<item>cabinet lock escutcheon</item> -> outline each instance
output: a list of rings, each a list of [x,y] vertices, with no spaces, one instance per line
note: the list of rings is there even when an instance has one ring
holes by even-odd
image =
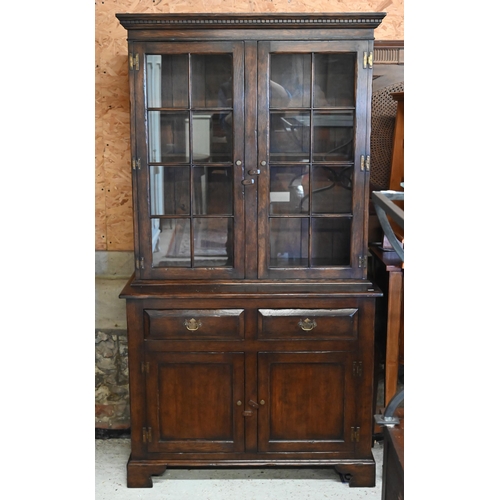
[[[188,319],[187,318],[184,322],[184,326],[185,326],[187,330],[191,331],[195,331],[199,329],[200,328],[202,324],[200,320],[196,320],[195,318]]]
[[[242,184],[245,185],[252,185],[256,182],[255,181],[254,179],[246,179],[242,181]]]
[[[251,175],[260,175],[261,172],[260,169],[252,169],[247,172]]]
[[[317,326],[317,324],[314,319],[312,320],[308,318],[307,318],[303,320],[298,321],[300,322],[298,323],[302,330],[306,331],[310,331]]]

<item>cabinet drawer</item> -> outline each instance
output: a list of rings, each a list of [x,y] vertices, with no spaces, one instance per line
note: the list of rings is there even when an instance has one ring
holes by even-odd
[[[338,309],[259,309],[258,313],[259,333],[259,338],[272,339],[343,339],[356,340],[358,336],[358,308],[340,308]]]
[[[243,338],[244,330],[244,318],[243,309],[216,309],[214,310],[144,310],[145,338],[156,339],[183,340],[218,340],[239,339]]]

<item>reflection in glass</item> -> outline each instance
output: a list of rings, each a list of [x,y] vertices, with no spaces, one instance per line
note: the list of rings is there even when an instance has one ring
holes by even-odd
[[[271,267],[308,267],[308,238],[309,218],[270,218],[270,263]]]
[[[309,165],[302,165],[298,166],[278,167],[271,167],[270,172],[270,214],[282,214],[308,213],[309,207]]]
[[[188,54],[181,55],[146,55],[146,66],[147,76],[146,80],[147,90],[147,104],[149,108],[187,108],[188,104]]]
[[[320,267],[329,266],[350,265],[351,219],[312,218],[312,266]]]
[[[192,119],[193,155],[193,161],[207,161],[210,159],[211,151],[212,125],[211,127],[211,114],[203,113],[193,113]],[[186,119],[186,138],[189,138],[189,123]],[[189,144],[187,141],[186,146],[186,150],[189,151]]]
[[[233,211],[233,191],[232,168],[228,167],[195,167],[193,170],[193,184],[194,190],[193,213],[198,215],[202,214],[207,215],[232,215]]]
[[[189,194],[189,170],[188,166],[178,167],[150,166],[150,199],[151,215],[178,215],[189,214],[190,199]]]
[[[193,220],[194,228],[194,267],[226,267],[232,265],[233,233],[233,220],[228,218],[198,218]]]
[[[314,93],[314,107],[335,107],[354,106],[354,80],[355,54],[325,53],[318,53],[314,55],[314,76],[315,80]]]
[[[275,108],[294,107],[310,107],[311,103],[310,93],[311,81],[311,54],[272,54],[271,57],[270,102],[270,106]]]
[[[314,161],[333,161],[335,160],[352,161],[353,157],[353,128],[354,120],[352,111],[338,113],[314,113],[313,118],[313,123],[314,129],[313,133],[314,139],[313,157]]]
[[[188,160],[189,144],[189,127],[185,127],[189,122],[189,116],[187,112],[148,111],[148,130],[149,162],[185,162]]]
[[[164,219],[152,218],[152,238],[153,260],[153,267],[191,267],[191,251],[190,228],[190,219]]]
[[[272,112],[270,116],[270,151],[272,160],[277,161],[309,161],[310,139],[310,131],[309,126],[310,118],[309,113],[285,112]]]
[[[192,107],[197,108],[232,107],[232,54],[211,54],[207,55],[199,54],[192,54],[191,58],[192,76]]]
[[[322,166],[313,168],[312,183],[312,209],[313,213],[351,213],[352,209],[352,167],[331,167]]]

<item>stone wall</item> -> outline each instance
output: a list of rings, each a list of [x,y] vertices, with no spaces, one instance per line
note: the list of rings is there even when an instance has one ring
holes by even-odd
[[[101,330],[97,329],[95,337],[95,427],[103,429],[126,429],[130,427],[129,389],[128,384],[128,353],[127,334],[126,330]]]

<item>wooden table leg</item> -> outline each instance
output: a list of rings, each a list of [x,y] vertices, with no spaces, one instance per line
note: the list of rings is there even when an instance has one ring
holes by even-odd
[[[387,324],[386,354],[385,365],[384,398],[385,407],[387,406],[392,398],[397,392],[397,386],[399,363],[399,338],[401,326],[402,296],[403,279],[401,271],[389,272],[388,295],[388,302],[387,307],[388,311]]]

